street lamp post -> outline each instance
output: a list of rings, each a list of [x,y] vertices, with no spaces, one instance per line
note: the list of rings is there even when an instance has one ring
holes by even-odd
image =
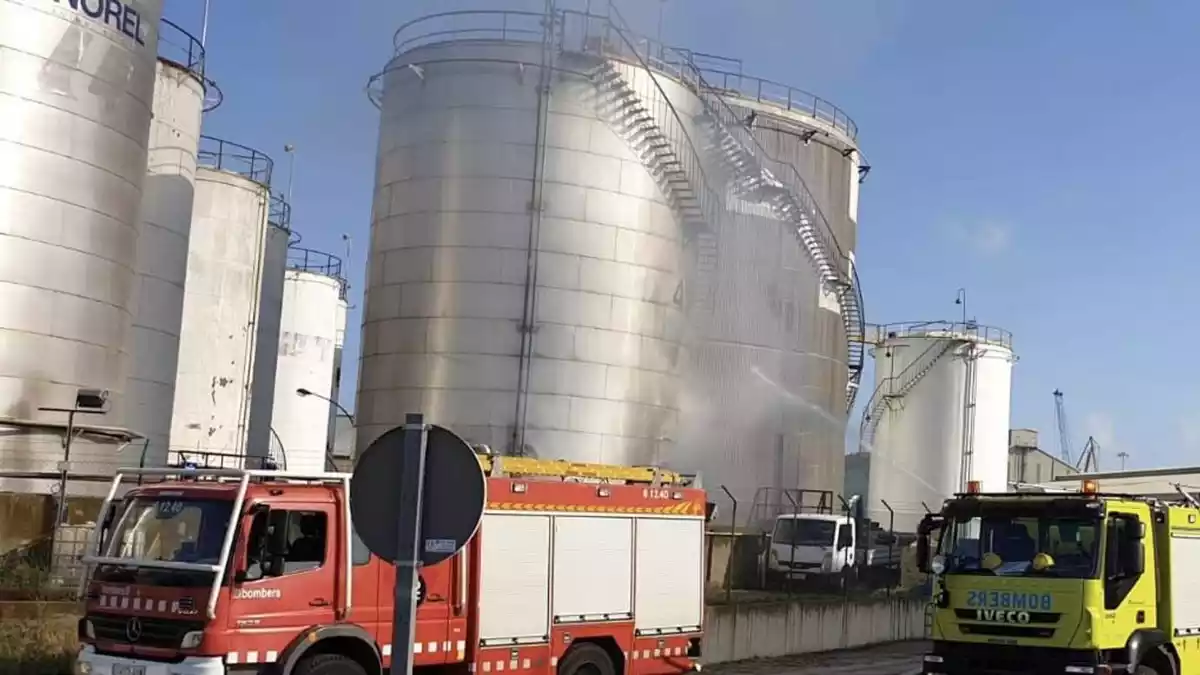
[[[314,392],[306,388],[301,387],[296,389],[296,394],[301,397],[314,397],[327,402],[333,406],[348,418],[352,427],[356,427],[356,420],[353,414],[339,403],[331,398]],[[333,461],[332,454],[332,448],[326,447],[326,462],[336,470],[336,465]]]
[[[284,149],[289,158],[288,175],[287,181],[286,198],[289,205],[292,205],[292,196],[295,161],[295,153],[296,147],[292,144],[285,144]]]
[[[967,323],[967,294],[965,288],[958,288],[956,297],[955,304],[961,306],[962,321],[963,325]]]
[[[51,531],[50,548],[51,562],[53,560],[58,530],[64,522],[66,510],[66,489],[69,470],[71,446],[75,432],[75,418],[77,414],[94,415],[107,414],[106,406],[109,393],[107,390],[91,389],[78,389],[74,406],[69,408],[46,406],[37,408],[43,412],[61,412],[67,414],[67,421],[63,444],[64,457],[59,466],[58,496],[54,523]]]

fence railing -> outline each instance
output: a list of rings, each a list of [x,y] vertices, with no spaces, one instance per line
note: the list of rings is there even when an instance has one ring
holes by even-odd
[[[711,84],[727,92],[732,92],[741,97],[765,103],[814,118],[831,126],[851,139],[856,141],[857,127],[853,120],[836,105],[814,94],[788,85],[761,78],[705,66],[697,64],[697,68]]]
[[[303,271],[332,277],[340,280],[343,279],[343,264],[340,257],[321,251],[295,246],[290,246],[287,253],[287,265],[288,269]]]
[[[938,320],[885,324],[873,327],[875,334],[875,341],[880,342],[889,339],[913,337],[914,338],[956,338],[999,346],[1012,349],[1012,333],[999,327],[984,325],[971,321],[961,322]]]
[[[273,161],[268,155],[252,148],[215,137],[202,135],[197,158],[200,166],[235,173],[266,186],[270,185],[273,172]]]

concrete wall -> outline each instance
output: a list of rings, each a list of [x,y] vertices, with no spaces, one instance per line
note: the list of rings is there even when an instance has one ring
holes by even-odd
[[[910,599],[881,600],[823,604],[793,602],[740,604],[711,606],[707,608],[703,657],[705,664],[836,650],[925,637],[925,601]]]

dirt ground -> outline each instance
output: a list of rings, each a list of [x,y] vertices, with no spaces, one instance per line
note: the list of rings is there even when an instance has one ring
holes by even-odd
[[[850,650],[799,655],[769,659],[758,659],[714,665],[705,668],[703,673],[716,675],[911,675],[920,672],[922,655],[929,645],[923,641],[912,641]]]

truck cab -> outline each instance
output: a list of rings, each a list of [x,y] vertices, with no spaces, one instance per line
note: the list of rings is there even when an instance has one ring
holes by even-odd
[[[704,525],[709,509],[702,490],[682,484],[683,477],[654,470],[507,458],[518,473],[501,469],[499,459],[480,457],[488,477],[489,500],[481,529],[460,554],[419,571],[414,643],[393,645],[395,567],[370,553],[355,534],[349,508],[349,475],[218,469],[125,469],[115,477],[84,561],[89,569],[81,590],[85,603],[75,675],[214,675],[234,672],[288,675],[379,675],[389,667],[394,649],[411,649],[414,666],[460,672],[514,670],[534,675],[580,675],[591,667],[614,674],[635,659],[639,673],[673,675],[698,668],[703,607]],[[159,481],[130,488],[120,500],[115,496],[129,475]],[[593,482],[574,481],[581,473]]]
[[[855,563],[856,521],[852,518],[830,514],[801,513],[777,515],[769,535],[765,564],[768,582],[783,583],[802,581],[839,584],[848,567]]]
[[[1196,670],[1200,665],[1192,654],[1200,644],[1200,613],[1186,608],[1200,604],[1200,587],[1190,581],[1200,558],[1200,546],[1192,553],[1193,540],[1200,543],[1199,511],[1192,505],[1170,505],[1153,498],[1100,494],[1093,483],[1080,492],[1063,494],[1033,493],[981,494],[970,491],[946,501],[940,513],[925,517],[918,538],[918,565],[935,576],[932,617],[932,649],[924,658],[923,673],[949,675],[981,672],[1014,673],[1105,673],[1126,668],[1130,673],[1167,675]]]

